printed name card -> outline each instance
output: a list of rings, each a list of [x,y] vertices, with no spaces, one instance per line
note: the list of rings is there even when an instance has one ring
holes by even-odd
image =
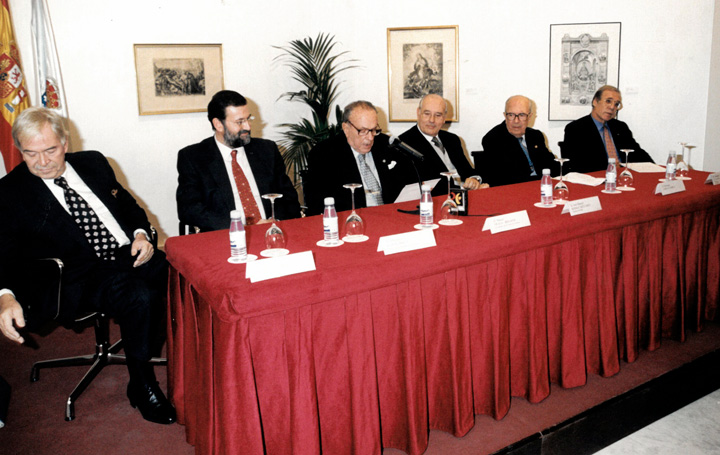
[[[590,197],[566,202],[561,213],[564,214],[569,213],[573,216],[602,210],[601,204],[598,196]]]
[[[670,180],[658,184],[655,190],[655,194],[661,193],[663,196],[684,191],[686,190],[684,183],[680,180]]]
[[[252,283],[269,279],[276,278],[308,271],[316,270],[312,251],[302,252],[248,262],[246,268],[246,278],[249,278]]]
[[[492,234],[503,232],[520,228],[530,226],[528,214],[526,210],[520,211],[488,218],[486,219],[482,231],[490,230]]]
[[[719,185],[720,185],[720,172],[716,172],[709,175],[705,182],[706,184]]]
[[[378,244],[378,252],[382,251],[386,255],[432,247],[436,246],[436,241],[432,229],[421,229],[416,231],[380,237]]]

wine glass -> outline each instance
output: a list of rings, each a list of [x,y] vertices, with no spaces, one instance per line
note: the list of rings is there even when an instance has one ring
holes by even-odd
[[[563,173],[562,168],[564,163],[570,160],[566,158],[559,157],[554,160],[560,163],[560,179],[558,183],[554,186],[553,191],[553,199],[555,203],[560,204],[565,204],[569,199],[569,190],[567,186],[563,180]]]
[[[285,249],[286,240],[283,232],[277,224],[275,219],[274,206],[275,199],[282,197],[282,194],[274,193],[262,195],[262,198],[270,200],[272,213],[271,219],[272,223],[271,227],[266,231],[265,238],[266,249],[260,252],[260,254],[265,257],[273,257],[288,254],[289,250]]]
[[[458,207],[451,197],[451,178],[457,173],[454,171],[448,171],[439,173],[447,178],[448,186],[448,197],[443,203],[440,208],[440,219],[437,223],[444,225],[457,225],[462,224],[462,220],[458,219]]]
[[[356,188],[361,188],[363,184],[355,183],[343,184],[344,188],[350,189],[351,193],[352,211],[345,221],[345,236],[342,240],[352,243],[364,242],[369,239],[364,234],[364,223],[361,217],[356,212],[354,198],[354,192]]]
[[[634,179],[629,169],[629,153],[631,153],[635,150],[631,149],[621,149],[620,151],[625,153],[626,159],[625,168],[618,177],[618,184],[616,189],[624,191],[634,191],[635,189],[633,186]]]
[[[677,176],[678,180],[691,180],[691,177],[689,177],[689,157],[690,149],[694,148],[695,146],[685,142],[681,142],[680,144],[683,148],[682,153],[682,160],[679,160],[677,167]],[[685,153],[687,149],[687,154]]]

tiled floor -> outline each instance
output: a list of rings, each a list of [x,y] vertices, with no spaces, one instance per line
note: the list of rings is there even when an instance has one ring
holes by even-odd
[[[720,389],[712,393],[663,418],[596,453],[597,455],[720,455]]]

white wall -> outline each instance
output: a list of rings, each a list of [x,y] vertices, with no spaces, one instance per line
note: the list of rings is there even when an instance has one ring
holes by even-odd
[[[718,7],[718,0],[716,0],[716,5],[714,13],[714,21],[712,43],[710,75],[710,84],[708,98],[707,124],[704,148],[708,152],[704,153],[703,169],[710,171],[720,171],[720,129],[718,125],[720,121],[720,7]]]
[[[175,199],[177,150],[210,135],[210,127],[204,113],[138,116],[133,43],[223,43],[225,88],[241,91],[257,108],[254,135],[276,140],[280,137],[275,124],[296,121],[304,112],[297,103],[276,100],[281,93],[294,88],[288,72],[272,59],[280,53],[271,46],[285,45],[289,40],[325,32],[335,35],[341,51],[347,49],[362,67],[345,73],[341,105],[358,98],[375,102],[387,120],[387,27],[459,25],[460,120],[448,128],[463,138],[468,150],[480,150],[483,135],[500,120],[506,97],[522,92],[537,103],[538,115],[534,126],[546,133],[551,149],[556,152],[566,122],[547,121],[549,25],[559,23],[622,22],[620,88],[625,90],[622,119],[630,124],[637,139],[659,162],[681,141],[695,142],[691,165],[701,170],[704,161],[714,4],[714,0],[610,0],[594,3],[562,0],[499,2],[484,0],[449,0],[442,2],[368,0],[362,3],[345,0],[239,2],[231,0],[153,0],[114,2],[95,0],[48,0],[74,130],[73,149],[98,149],[110,158],[117,173],[146,208],[163,236],[177,235]],[[9,0],[15,31],[31,93],[34,86],[30,29],[31,1]],[[411,125],[404,122],[381,125],[397,135]]]

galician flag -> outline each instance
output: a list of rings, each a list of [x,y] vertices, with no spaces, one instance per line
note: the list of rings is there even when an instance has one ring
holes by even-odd
[[[8,0],[0,0],[0,152],[3,158],[0,164],[0,176],[4,175],[18,165],[22,160],[19,150],[14,146],[11,134],[11,128],[18,114],[24,109],[30,106],[28,95],[20,63],[19,52],[15,40],[9,8]]]
[[[67,109],[64,90],[52,28],[45,0],[32,0],[32,11],[31,28],[32,32],[34,57],[36,70],[37,94],[36,102],[47,108],[55,110],[59,114],[67,118]]]

